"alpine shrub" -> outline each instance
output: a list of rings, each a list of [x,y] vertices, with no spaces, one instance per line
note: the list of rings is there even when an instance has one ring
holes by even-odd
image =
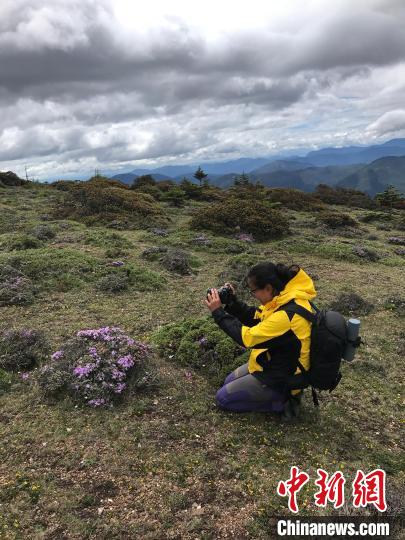
[[[348,226],[354,227],[358,226],[357,221],[353,219],[350,215],[336,212],[323,212],[318,215],[317,219],[322,223],[328,226],[333,229],[337,228],[346,227],[350,227]]]
[[[222,383],[227,374],[243,363],[241,356],[246,350],[238,345],[219,328],[211,317],[207,318],[202,317],[197,319],[185,319],[180,322],[166,325],[152,335],[152,339],[162,356],[185,367],[191,367],[210,377],[217,384]]]
[[[32,369],[40,364],[41,360],[46,357],[49,350],[49,345],[47,339],[42,331],[26,329],[20,330],[11,330],[3,331],[0,335],[0,368],[7,371],[18,372]]]
[[[107,327],[77,331],[75,336],[65,342],[58,351],[54,352],[49,363],[37,370],[36,380],[44,397],[61,398],[69,396],[78,403],[92,407],[109,407],[121,400],[123,395],[138,387],[139,378],[145,378],[145,366],[152,354],[150,346],[145,343],[133,339],[124,333],[119,327]]]
[[[252,234],[255,239],[262,240],[278,238],[289,232],[288,222],[286,217],[278,210],[271,207],[271,204],[265,201],[250,199],[243,200],[232,197],[225,200],[214,203],[207,207],[204,206],[195,213],[191,220],[191,227],[197,229],[208,229],[220,234],[233,234],[237,232]]]
[[[153,219],[158,224],[166,223],[167,219],[164,215],[162,210],[156,202],[150,195],[132,190],[123,184],[111,181],[93,180],[92,181],[75,184],[66,192],[63,201],[57,210],[60,217],[70,217],[84,221],[88,225],[104,224],[116,228],[123,228],[118,223],[125,220],[125,226],[129,228],[146,226],[147,220]]]
[[[325,208],[324,204],[312,195],[297,189],[287,188],[272,188],[267,190],[267,196],[270,201],[281,203],[283,207],[298,211],[309,211],[307,212],[319,211]]]
[[[34,296],[36,292],[36,288],[31,280],[22,273],[22,272],[8,264],[0,266],[0,306],[13,305],[26,305],[31,304],[34,300]]]

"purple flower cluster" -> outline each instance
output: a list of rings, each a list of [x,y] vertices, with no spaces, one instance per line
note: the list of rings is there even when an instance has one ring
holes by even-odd
[[[254,239],[252,235],[247,233],[240,233],[236,235],[236,239],[247,242],[251,243],[254,242]]]
[[[207,346],[208,344],[208,339],[205,337],[201,337],[198,341],[199,345],[203,348]]]
[[[63,356],[64,352],[63,350],[59,350],[57,351],[51,355],[51,359],[54,360],[58,360]]]
[[[105,404],[106,404],[106,400],[102,398],[97,398],[99,399],[92,399],[87,402],[90,406],[97,407],[101,406]]]
[[[142,362],[146,361],[151,351],[151,347],[128,336],[118,327],[105,326],[101,328],[80,330],[73,339],[66,342],[61,349],[52,354],[52,360],[62,360],[49,365],[55,373],[59,373],[56,377],[44,369],[43,371],[44,383],[49,389],[64,388],[74,397],[93,407],[109,406],[124,393],[133,375],[133,370],[140,366]]]
[[[122,380],[126,376],[125,372],[119,370],[115,368],[113,368],[111,375],[112,379],[117,380]]]
[[[110,327],[109,326],[96,329],[82,330],[77,332],[77,337],[83,337],[90,338],[97,341],[110,341],[114,339],[118,335],[122,333],[122,330],[118,327]]]
[[[79,378],[84,377],[88,375],[93,371],[96,366],[93,364],[88,363],[84,366],[78,366],[73,369],[73,374]]]
[[[115,386],[114,391],[114,392],[119,394],[125,389],[126,385],[125,383],[119,383]]]
[[[124,262],[120,261],[113,261],[111,264],[112,266],[119,267],[124,265]]]
[[[122,357],[117,360],[117,364],[123,368],[126,369],[128,369],[134,366],[134,362],[133,358],[131,354],[129,354],[127,355]]]

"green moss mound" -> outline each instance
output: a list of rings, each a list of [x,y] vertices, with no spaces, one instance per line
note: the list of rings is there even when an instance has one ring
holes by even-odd
[[[195,319],[185,319],[180,322],[167,325],[153,334],[151,338],[161,355],[185,367],[190,367],[199,371],[205,375],[214,383],[218,385],[223,383],[226,375],[248,360],[246,350],[238,345],[217,326],[211,317],[203,317]]]
[[[166,285],[167,281],[165,277],[154,271],[130,265],[123,266],[125,267],[112,268],[104,272],[95,284],[96,289],[106,292],[117,293],[132,288],[139,291],[154,291],[161,290]]]
[[[65,292],[75,288],[80,288],[87,284],[95,283],[99,290],[115,292],[130,287],[140,291],[157,290],[161,289],[166,282],[165,278],[156,272],[129,264],[119,268],[113,267],[104,260],[78,250],[67,248],[62,249],[54,248],[42,248],[38,249],[28,249],[13,256],[9,254],[0,255],[0,265],[6,265],[30,280],[41,291],[55,290]]]
[[[6,262],[5,259],[8,259],[9,264],[22,272],[31,279],[41,281],[51,276],[56,277],[66,272],[86,280],[92,280],[92,274],[96,271],[100,261],[95,257],[81,251],[68,248],[60,249],[44,247],[39,249],[27,249],[23,253],[13,256],[0,255],[0,263]]]
[[[274,238],[278,238],[289,233],[289,228],[287,218],[278,210],[274,209],[270,202],[252,199],[243,200],[233,197],[225,200],[214,203],[207,207],[201,207],[191,219],[191,227],[197,229],[206,229],[211,230],[218,234],[230,234],[238,232],[250,233],[258,240],[269,240]]]
[[[8,251],[20,251],[28,249],[36,249],[42,247],[44,244],[44,242],[33,235],[22,233],[16,233],[12,234],[3,235],[3,237],[0,241],[0,247]]]

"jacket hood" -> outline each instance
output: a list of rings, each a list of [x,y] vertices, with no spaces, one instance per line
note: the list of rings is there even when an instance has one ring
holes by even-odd
[[[275,309],[285,304],[294,299],[311,300],[316,297],[316,293],[313,281],[304,270],[300,269],[296,276],[290,280],[281,292],[269,302],[262,306],[265,309]]]

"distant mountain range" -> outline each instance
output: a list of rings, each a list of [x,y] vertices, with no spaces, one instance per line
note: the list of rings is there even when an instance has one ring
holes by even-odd
[[[354,146],[338,148],[326,148],[309,152],[304,156],[295,155],[264,158],[242,158],[225,162],[209,163],[200,163],[201,168],[208,174],[208,179],[212,184],[225,188],[231,186],[236,176],[246,172],[252,180],[259,180],[265,185],[271,187],[291,187],[311,192],[319,183],[335,186],[348,187],[361,190],[373,195],[383,190],[387,185],[392,184],[405,193],[405,138],[401,139],[393,139],[384,143],[370,146]],[[186,177],[192,180],[198,164],[193,165],[165,166],[152,169],[135,169],[127,173],[116,174],[112,177],[129,184],[140,175],[151,174],[155,180],[171,179],[177,182]]]

